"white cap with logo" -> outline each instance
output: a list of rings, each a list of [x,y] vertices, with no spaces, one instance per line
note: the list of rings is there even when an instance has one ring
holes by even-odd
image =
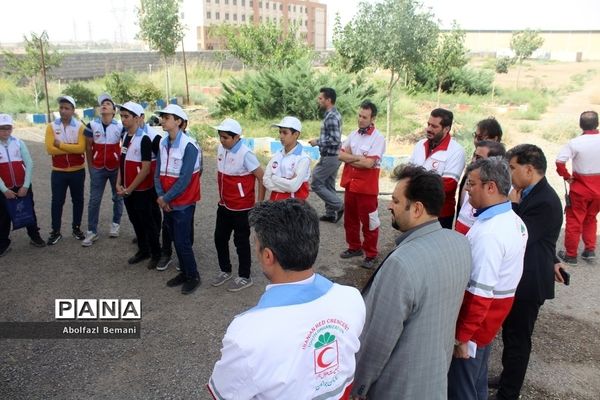
[[[0,114],[0,126],[14,126],[13,119],[11,115],[7,114]]]
[[[103,93],[99,95],[97,101],[98,99],[98,104],[101,105],[104,101],[109,100],[114,106],[114,102],[111,96],[107,93]]]
[[[301,132],[302,128],[301,122],[298,118],[290,116],[286,116],[277,124],[273,124],[272,127],[276,127],[283,128],[293,129],[296,131]]]
[[[154,112],[159,115],[164,114],[169,114],[177,116],[185,121],[188,121],[188,117],[181,107],[175,104],[168,104],[164,109]]]
[[[143,108],[140,104],[130,101],[121,105],[117,105],[118,108],[121,109],[128,111],[138,117],[144,114],[144,112]]]
[[[72,96],[65,95],[61,95],[57,100],[58,103],[65,102],[67,102],[71,104],[74,108],[76,107],[76,103]]]
[[[238,121],[235,120],[230,118],[226,118],[226,119],[222,121],[220,125],[212,127],[215,129],[219,131],[229,132],[237,135],[241,135],[242,131],[242,128]]]

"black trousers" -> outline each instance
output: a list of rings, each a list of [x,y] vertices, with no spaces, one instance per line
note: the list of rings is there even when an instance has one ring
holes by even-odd
[[[218,207],[214,237],[220,269],[224,272],[231,273],[232,268],[229,251],[229,242],[232,231],[234,236],[234,241],[239,261],[239,267],[238,276],[245,278],[250,278],[251,257],[250,242],[250,229],[248,219],[249,210],[241,211],[233,211],[219,205]]]
[[[527,301],[515,299],[511,310],[503,324],[502,336],[503,342],[502,364],[503,368],[499,383],[500,387],[496,398],[506,400],[518,399],[523,384],[529,361],[532,345],[532,335],[541,304],[534,301]]]
[[[154,258],[159,258],[161,254],[160,241],[159,243],[160,225],[157,226],[156,213],[160,213],[156,200],[157,198],[155,191],[151,189],[143,191],[134,191],[127,197],[125,197],[124,201],[128,216],[133,226],[137,239],[138,248],[140,253],[149,254]]]

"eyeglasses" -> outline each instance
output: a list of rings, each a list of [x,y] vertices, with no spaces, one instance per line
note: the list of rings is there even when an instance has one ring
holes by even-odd
[[[477,185],[478,182],[470,181],[472,180],[467,180],[465,183],[465,187],[468,188],[472,187]],[[491,181],[480,181],[482,186]]]

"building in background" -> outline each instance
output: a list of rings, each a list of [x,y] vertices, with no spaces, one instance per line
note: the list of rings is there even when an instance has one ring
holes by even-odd
[[[326,50],[326,32],[327,6],[319,1],[297,0],[280,0],[276,1],[250,0],[182,0],[180,7],[183,23],[186,27],[184,42],[186,50],[215,50],[224,48],[221,38],[211,36],[209,27],[226,23],[234,25],[248,24],[275,23],[282,27],[284,31],[292,24],[297,24],[299,33],[311,47],[317,50]]]

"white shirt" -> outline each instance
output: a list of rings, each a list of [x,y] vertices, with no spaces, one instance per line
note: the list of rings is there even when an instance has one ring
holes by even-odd
[[[284,147],[272,157],[267,166],[263,178],[263,184],[267,190],[285,193],[294,193],[300,189],[301,185],[309,180],[310,176],[310,158],[302,149],[302,145],[298,143],[290,152],[286,153]]]

